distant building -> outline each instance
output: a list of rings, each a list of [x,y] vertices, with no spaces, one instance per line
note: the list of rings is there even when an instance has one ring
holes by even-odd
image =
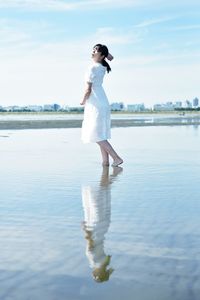
[[[19,106],[13,106],[12,109],[13,112],[19,112],[23,110],[23,108]]]
[[[134,112],[138,112],[146,110],[145,109],[144,103],[140,103],[142,104],[128,104],[127,107],[127,111]]]
[[[168,103],[158,104],[153,105],[153,110],[156,111],[172,111],[174,110],[174,106],[172,102],[166,102]]]
[[[49,104],[45,104],[43,107],[43,110],[46,111],[54,111],[54,106]]]
[[[182,102],[180,101],[176,101],[174,105],[174,108],[181,108],[182,106]]]
[[[193,107],[196,108],[199,106],[199,99],[197,97],[193,99]]]
[[[60,110],[61,106],[58,104],[53,104],[53,107],[55,111],[56,111]]]
[[[192,108],[192,103],[188,100],[187,100],[183,102],[183,107],[186,108]]]
[[[5,112],[6,111],[7,112],[20,111],[22,110],[22,108],[18,106],[7,106],[3,108]]]
[[[124,109],[124,105],[123,102],[114,102],[116,103],[111,103],[110,106],[111,110],[114,111],[120,111]]]
[[[34,105],[30,105],[26,106],[26,110],[27,109],[30,111],[38,112],[43,110],[43,107],[42,106]]]

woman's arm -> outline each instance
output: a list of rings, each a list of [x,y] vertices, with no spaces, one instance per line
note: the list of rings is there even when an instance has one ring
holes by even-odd
[[[84,105],[86,101],[89,97],[91,93],[92,89],[92,82],[88,82],[85,84],[87,84],[84,96],[82,102],[80,102],[80,105]]]

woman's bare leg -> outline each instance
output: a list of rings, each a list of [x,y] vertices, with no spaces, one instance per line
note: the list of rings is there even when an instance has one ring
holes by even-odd
[[[105,166],[109,166],[109,156],[108,152],[104,149],[102,145],[99,145],[100,147],[101,152],[102,156],[102,161],[103,159],[102,165]]]
[[[120,164],[123,163],[123,159],[118,155],[111,145],[107,140],[103,140],[98,142],[97,142],[104,150],[105,151],[113,158],[113,164],[111,165],[116,166]]]

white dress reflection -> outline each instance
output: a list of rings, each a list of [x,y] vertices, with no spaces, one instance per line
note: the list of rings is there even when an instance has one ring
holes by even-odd
[[[100,282],[107,281],[114,270],[114,269],[108,267],[111,259],[111,255],[106,255],[104,248],[104,243],[105,235],[108,230],[110,224],[111,216],[111,185],[116,178],[116,176],[124,169],[120,167],[113,167],[113,174],[109,175],[109,167],[105,166],[104,165],[100,181],[82,184],[82,200],[84,215],[83,229],[85,233],[85,237],[87,242],[86,249],[86,255],[89,261],[90,267],[93,269],[92,274],[95,281]]]

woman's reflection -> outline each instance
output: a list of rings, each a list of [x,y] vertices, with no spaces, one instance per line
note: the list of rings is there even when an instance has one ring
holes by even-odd
[[[96,282],[103,282],[108,280],[114,269],[108,267],[111,259],[111,255],[106,255],[104,251],[104,243],[105,235],[108,230],[110,224],[111,210],[111,184],[115,181],[116,177],[123,169],[122,167],[113,167],[113,173],[109,176],[109,167],[104,166],[100,181],[97,185],[97,183],[93,182],[86,184],[82,184],[82,201],[83,205],[84,213],[83,229],[85,233],[85,238],[87,242],[86,249],[86,255],[88,258],[90,266],[93,270],[92,273],[93,277]]]

